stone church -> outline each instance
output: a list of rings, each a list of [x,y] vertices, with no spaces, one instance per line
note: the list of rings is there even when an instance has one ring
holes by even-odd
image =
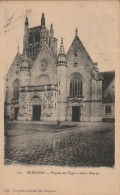
[[[25,121],[75,121],[101,121],[104,119],[114,119],[114,101],[115,97],[114,90],[114,83],[115,75],[114,71],[103,73],[98,71],[97,63],[93,62],[82,43],[77,34],[77,28],[76,30],[74,39],[67,53],[65,53],[64,48],[63,39],[61,39],[61,43],[59,51],[57,51],[57,39],[54,35],[54,31],[53,24],[51,24],[49,31],[46,26],[44,12],[41,18],[41,25],[35,27],[29,28],[29,22],[27,16],[25,22],[23,44],[23,53],[20,55],[19,48],[5,79],[5,117],[12,117],[16,120]]]

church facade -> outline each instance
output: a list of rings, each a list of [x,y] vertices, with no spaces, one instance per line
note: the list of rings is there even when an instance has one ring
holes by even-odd
[[[111,72],[112,78],[105,88],[104,82],[105,84],[104,74],[99,72],[97,65],[97,63],[94,63],[88,54],[77,34],[77,30],[73,41],[67,53],[65,55],[63,40],[62,38],[59,52],[57,52],[57,37],[55,39],[53,26],[52,23],[49,31],[46,27],[44,14],[42,14],[40,26],[29,28],[28,18],[26,17],[23,42],[23,53],[20,54],[19,49],[8,72],[5,79],[5,114],[8,118],[12,116],[14,120],[29,121],[78,121],[102,121],[104,117],[114,119],[114,91],[113,93],[115,73]],[[107,102],[103,101],[107,93]],[[110,85],[113,85],[109,91]]]

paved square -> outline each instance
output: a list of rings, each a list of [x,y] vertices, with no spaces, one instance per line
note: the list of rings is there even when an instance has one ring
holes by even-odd
[[[69,166],[79,167],[84,166],[100,167],[101,166],[114,167],[114,133],[113,124],[103,124],[105,123],[91,125],[83,123],[79,125],[67,126],[65,125],[58,129],[55,125],[43,125],[17,124],[13,124],[8,128],[7,133],[8,136],[5,136],[5,164],[20,163],[24,164],[43,165]]]

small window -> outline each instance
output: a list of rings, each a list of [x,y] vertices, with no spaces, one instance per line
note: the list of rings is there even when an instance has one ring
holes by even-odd
[[[60,85],[60,80],[59,82],[59,87]]]
[[[56,109],[56,102],[55,104],[55,111]]]
[[[77,67],[78,65],[78,51],[76,49],[74,52],[74,67]]]
[[[55,99],[56,97],[56,91],[55,93]]]
[[[78,62],[76,57],[74,60],[74,67],[77,67],[78,66]]]
[[[59,91],[59,96],[60,94],[60,89]]]
[[[74,52],[74,56],[77,57],[78,57],[78,51],[76,49]]]
[[[110,114],[111,112],[111,106],[107,106],[109,105],[105,106],[105,112],[106,114]]]

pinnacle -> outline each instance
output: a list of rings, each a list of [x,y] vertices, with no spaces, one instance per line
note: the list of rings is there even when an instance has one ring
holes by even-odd
[[[26,49],[23,51],[23,60],[26,61],[28,60]]]
[[[63,38],[61,38],[61,43],[59,51],[59,55],[65,55],[64,47],[63,42]]]
[[[63,44],[63,38],[61,38],[61,44]]]
[[[51,34],[54,34],[53,25],[51,22],[50,30]]]
[[[44,13],[42,13],[42,17],[44,18]]]
[[[63,38],[61,38],[61,43],[58,56],[58,60],[59,64],[60,62],[64,63],[62,62],[66,63],[66,59],[65,54],[63,42]]]
[[[29,25],[28,18],[26,15],[25,26],[28,26]]]
[[[44,13],[42,13],[41,22],[42,27],[45,27],[45,18]]]

